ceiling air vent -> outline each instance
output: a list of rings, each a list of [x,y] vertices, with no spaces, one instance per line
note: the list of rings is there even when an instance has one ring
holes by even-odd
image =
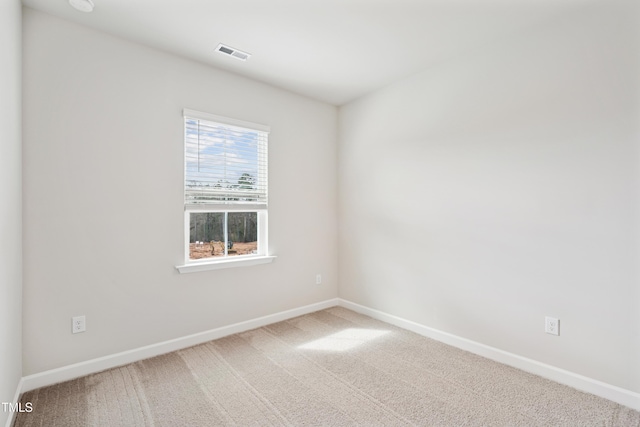
[[[221,44],[219,44],[216,49],[216,51],[233,57],[240,60],[245,61],[250,58],[250,54],[228,46]]]

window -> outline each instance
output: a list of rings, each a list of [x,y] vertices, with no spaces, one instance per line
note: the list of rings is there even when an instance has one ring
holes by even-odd
[[[185,141],[184,206],[185,214],[185,264],[215,263],[243,259],[259,258],[267,255],[267,157],[268,127],[184,109]]]

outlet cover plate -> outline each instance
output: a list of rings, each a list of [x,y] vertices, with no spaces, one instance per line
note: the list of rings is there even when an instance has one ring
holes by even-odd
[[[545,317],[545,332],[548,334],[559,336],[559,319],[551,317]]]
[[[86,320],[85,316],[75,316],[77,317],[72,317],[72,333],[78,333],[86,331]]]

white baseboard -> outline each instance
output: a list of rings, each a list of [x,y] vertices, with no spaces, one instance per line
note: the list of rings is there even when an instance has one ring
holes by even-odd
[[[237,333],[246,331],[334,306],[340,306],[416,333],[473,353],[572,387],[604,398],[640,411],[640,394],[568,371],[511,353],[429,327],[339,298],[336,298],[317,303],[183,337],[59,368],[23,377],[19,383],[14,402],[18,401],[20,394],[31,390],[69,380],[185,348]],[[15,414],[11,414],[6,427],[11,427]]]
[[[640,394],[568,371],[508,352],[464,338],[432,328],[342,299],[339,299],[338,305],[351,310],[433,339],[487,358],[540,376],[585,392],[590,393],[640,411]]]
[[[19,400],[22,391],[24,380],[25,379],[21,378],[17,385],[16,391],[13,398],[12,403],[17,403]],[[6,424],[6,427],[12,427],[17,412],[8,412],[9,414]]]
[[[25,392],[88,375],[174,351],[186,348],[216,339],[257,328],[320,310],[338,305],[338,299],[336,298],[254,319],[163,342],[115,354],[94,359],[55,369],[23,377],[17,395]]]

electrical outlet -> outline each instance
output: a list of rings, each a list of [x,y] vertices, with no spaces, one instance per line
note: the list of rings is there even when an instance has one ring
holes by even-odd
[[[545,332],[549,334],[555,335],[559,335],[559,319],[550,317],[545,317]]]
[[[86,331],[86,320],[85,316],[75,316],[77,317],[72,317],[72,333],[78,333]]]
[[[320,285],[322,282],[322,278],[321,274],[317,274],[316,277],[316,285]]]

